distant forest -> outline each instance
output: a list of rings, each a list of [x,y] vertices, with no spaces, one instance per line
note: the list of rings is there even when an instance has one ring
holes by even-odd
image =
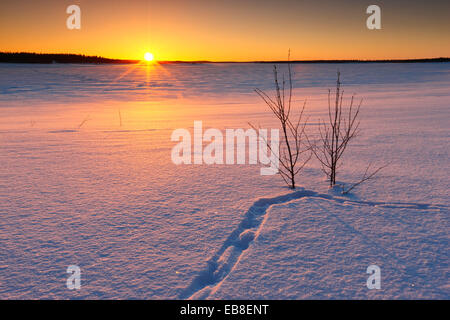
[[[377,60],[359,60],[355,59],[351,60],[304,60],[282,61],[258,61],[258,63],[300,63],[304,64],[313,63],[414,63],[437,62],[450,62],[450,58],[441,57],[439,58],[434,58],[412,59],[390,59],[392,60],[387,59]]]
[[[91,64],[129,64],[138,63],[140,60],[131,60],[111,59],[98,56],[89,56],[77,54],[53,54],[31,53],[19,52],[21,53],[9,52],[0,52],[0,63],[37,63],[41,64],[62,63]],[[304,60],[282,61],[249,61],[247,62],[260,63],[331,63],[412,63],[435,62],[450,62],[450,58],[431,58],[429,59],[406,59],[384,60]],[[157,63],[186,63],[190,64],[203,63],[215,63],[211,61],[160,61]],[[238,62],[231,62],[223,61],[222,63],[240,63]]]
[[[139,62],[135,60],[128,60],[110,59],[97,56],[90,56],[75,54],[51,54],[29,53],[12,53],[0,52],[0,63],[37,63],[41,64],[62,63],[72,63],[95,64],[115,64],[134,63]]]

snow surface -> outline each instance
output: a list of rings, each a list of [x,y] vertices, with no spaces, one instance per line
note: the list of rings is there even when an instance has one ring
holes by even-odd
[[[205,128],[248,128],[248,120],[267,128],[277,126],[268,110],[253,92],[253,88],[272,90],[272,66],[263,64],[174,65],[148,69],[144,67],[68,65],[0,65],[0,299],[80,299],[84,298],[199,299],[310,299],[450,298],[449,267],[449,151],[450,63],[426,64],[397,64],[295,65],[295,100],[300,106],[307,97],[308,130],[313,133],[320,118],[325,117],[327,89],[334,86],[336,69],[340,69],[347,96],[353,93],[365,98],[362,109],[362,133],[349,150],[338,177],[344,184],[354,182],[362,175],[367,163],[390,164],[376,179],[362,185],[345,197],[328,188],[317,162],[312,160],[299,179],[301,188],[294,192],[288,190],[278,176],[259,176],[260,165],[174,165],[171,161],[171,132],[178,127],[192,130],[194,120],[202,120]],[[72,292],[66,288],[66,270],[69,265],[81,266],[82,290]],[[381,267],[382,290],[368,290],[366,269],[372,263]]]

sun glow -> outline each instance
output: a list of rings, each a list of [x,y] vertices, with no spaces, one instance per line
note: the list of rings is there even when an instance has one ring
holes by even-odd
[[[152,53],[148,52],[146,52],[144,56],[144,59],[148,62],[150,62],[154,60],[154,55]]]

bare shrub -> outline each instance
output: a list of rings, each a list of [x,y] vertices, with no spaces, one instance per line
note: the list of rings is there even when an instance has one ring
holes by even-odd
[[[360,133],[359,129],[360,125],[359,114],[363,99],[356,105],[354,96],[352,94],[348,108],[343,107],[344,92],[341,88],[340,73],[338,70],[337,75],[336,89],[333,100],[331,99],[332,95],[331,89],[328,93],[328,118],[326,121],[322,120],[319,124],[319,137],[318,142],[313,143],[307,138],[313,153],[320,163],[321,167],[327,178],[331,187],[336,186],[336,180],[337,172],[342,163],[342,157],[349,144]],[[349,186],[347,189],[343,188],[343,194],[347,194],[362,183],[371,179],[380,171],[388,165],[385,165],[370,172],[371,165],[369,163],[361,180]]]
[[[274,66],[274,73],[275,95],[273,98],[260,89],[255,89],[255,92],[260,96],[280,122],[282,135],[279,152],[275,152],[271,148],[270,144],[265,140],[267,147],[271,153],[278,157],[280,165],[279,173],[288,186],[292,189],[296,189],[296,177],[312,157],[309,145],[304,143],[307,120],[303,121],[304,112],[306,105],[306,101],[296,115],[292,112],[291,106],[292,104],[292,94],[293,90],[291,66],[288,62],[288,83],[285,82],[284,75],[280,86],[277,68],[278,67]],[[255,128],[251,123],[250,125],[254,130]]]
[[[343,109],[343,91],[341,91],[340,73],[338,71],[334,103],[332,107],[331,96],[331,89],[328,93],[328,119],[326,123],[323,119],[319,124],[319,142],[314,144],[310,143],[312,152],[321,164],[322,170],[326,175],[332,188],[336,183],[336,178],[337,170],[343,154],[351,140],[357,136],[360,124],[358,117],[362,100],[354,109],[354,96],[351,97],[350,105],[346,113]]]

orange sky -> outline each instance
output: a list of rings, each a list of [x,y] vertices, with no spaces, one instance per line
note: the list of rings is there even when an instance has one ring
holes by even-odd
[[[121,1],[117,0],[15,0],[8,3],[0,2],[0,51],[27,51],[49,53],[77,53],[127,59],[142,59],[145,52],[153,52],[157,60],[196,60],[231,61],[276,60],[285,59],[290,47],[293,59],[378,59],[417,58],[450,56],[450,1],[375,1],[353,0],[341,1],[321,0],[313,1],[291,0],[268,1],[260,0],[229,0],[225,1],[201,0],[168,0],[164,1],[138,0]],[[379,4],[382,8],[382,30],[371,31],[366,28],[366,7],[371,4]],[[67,30],[66,25],[66,7],[71,4],[79,4],[82,11],[81,30]]]

